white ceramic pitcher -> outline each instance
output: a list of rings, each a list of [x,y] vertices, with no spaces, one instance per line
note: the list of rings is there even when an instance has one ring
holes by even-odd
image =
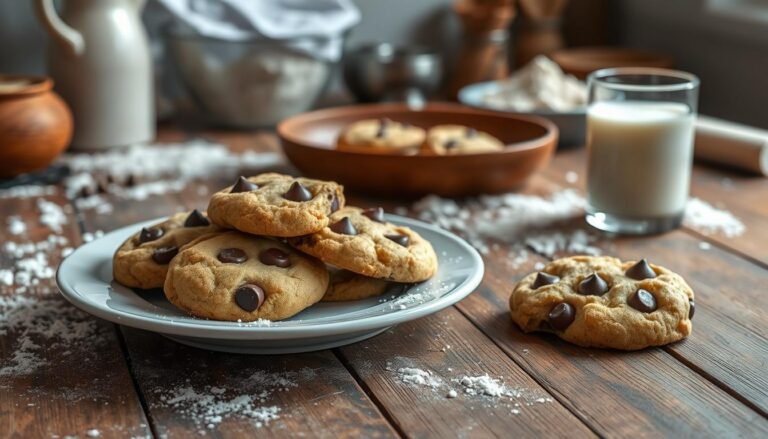
[[[55,82],[55,89],[66,100],[73,112],[75,126],[72,147],[76,149],[100,149],[151,141],[155,136],[155,122],[152,67],[147,35],[139,16],[146,0],[64,0],[61,15],[57,14],[53,0],[36,0],[39,16],[52,38],[49,48],[49,71]]]

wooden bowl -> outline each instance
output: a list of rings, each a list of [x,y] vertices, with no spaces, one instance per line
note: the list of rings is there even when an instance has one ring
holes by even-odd
[[[583,80],[593,71],[605,68],[622,67],[647,67],[670,68],[674,65],[670,57],[659,54],[635,49],[616,47],[580,47],[555,51],[550,56],[565,72],[573,75]]]
[[[69,109],[62,99],[52,91],[52,82],[49,78],[0,75],[0,178],[6,178],[45,168],[67,147],[71,139],[73,128],[73,121]]]
[[[347,106],[309,112],[284,120],[277,128],[285,154],[296,167],[310,177],[338,181],[350,189],[370,195],[412,197],[430,194],[445,196],[461,196],[509,191],[520,187],[529,176],[547,164],[557,144],[558,132],[554,124],[543,118],[508,114],[475,109],[455,104],[435,103],[415,111],[400,103]],[[369,118],[387,118],[425,128],[440,124],[461,124],[485,131],[497,137],[508,146],[501,152],[444,156],[421,156],[385,155],[335,150],[336,139],[341,130],[353,122]]]

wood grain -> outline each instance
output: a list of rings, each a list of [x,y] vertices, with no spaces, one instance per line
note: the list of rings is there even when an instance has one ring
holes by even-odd
[[[512,276],[492,260],[485,259],[489,264],[485,283],[481,289],[458,305],[459,309],[538,382],[542,385],[570,410],[600,435],[623,437],[638,435],[649,436],[757,436],[768,434],[768,421],[661,349],[650,349],[634,352],[625,352],[582,348],[568,344],[549,334],[523,334],[510,319],[507,302],[513,284],[528,272],[533,271],[532,266],[524,267],[519,274]]]
[[[587,437],[595,435],[585,425],[555,400],[549,401],[552,396],[529,376],[454,308],[448,308],[440,313],[395,327],[376,337],[354,345],[339,348],[340,355],[361,379],[400,429],[409,437],[540,437],[546,435],[560,437],[572,435]],[[523,395],[519,398],[499,397],[466,394],[462,385],[455,381],[464,376],[480,376],[486,374],[502,381],[510,388],[519,389]],[[397,372],[401,368],[416,368],[429,371],[442,383],[435,387],[404,383]],[[453,388],[458,394],[457,398],[448,398],[447,394]]]
[[[29,438],[73,435],[83,438],[90,429],[96,429],[105,437],[141,437],[150,435],[150,430],[131,380],[123,353],[113,325],[78,311],[59,295],[53,279],[46,279],[22,292],[18,285],[0,286],[0,293],[6,298],[29,299],[0,312],[1,327],[30,315],[41,321],[16,325],[0,333],[0,437]],[[0,242],[34,243],[46,240],[51,230],[40,224],[36,198],[4,199],[0,201]],[[67,222],[61,234],[70,242],[66,245],[76,246],[80,243],[79,232],[72,211],[66,214]],[[13,236],[6,232],[5,218],[11,215],[21,215],[28,228],[25,235]],[[61,247],[41,252],[54,268],[60,261]],[[0,268],[11,268],[17,261],[4,255],[0,257]],[[60,206],[66,206],[66,199],[58,195],[46,198]],[[44,309],[61,309],[51,314],[42,314],[35,309],[42,304],[47,304]],[[85,328],[85,338],[78,337],[75,332]],[[27,336],[34,345],[20,345]],[[25,364],[25,358],[30,360],[29,367],[15,367]]]
[[[757,199],[768,194],[768,181],[745,176],[716,177],[715,170],[697,166],[694,171],[692,194],[701,196],[711,203],[724,205],[742,218],[747,228],[745,235],[737,238],[728,238],[721,235],[706,236],[686,229],[657,236],[619,239],[603,245],[607,253],[625,259],[637,259],[645,257],[682,275],[692,286],[696,294],[697,311],[693,335],[685,342],[667,347],[668,351],[730,392],[762,414],[768,416],[768,378],[764,372],[768,359],[768,333],[765,323],[768,319],[768,297],[762,294],[768,275],[765,269],[724,249],[734,249],[738,253],[756,254],[751,248],[768,240],[768,232],[760,225],[768,212],[767,203],[757,203]],[[585,150],[559,155],[546,175],[562,184],[568,171],[584,176],[583,159]],[[729,178],[733,189],[726,189],[721,183],[722,178]],[[703,245],[708,239],[720,245],[711,246]],[[583,177],[575,185],[582,190],[584,182]]]
[[[157,434],[172,437],[185,437],[203,433],[237,437],[252,437],[264,434],[279,437],[309,436],[330,437],[390,437],[395,435],[389,424],[340,362],[329,352],[317,354],[282,356],[248,356],[217,353],[190,348],[168,341],[158,334],[122,328],[135,379],[147,403],[148,415]],[[222,399],[256,395],[264,389],[247,384],[248,377],[258,372],[290,375],[299,385],[284,392],[274,392],[264,405],[282,407],[280,418],[262,427],[244,417],[233,416],[210,428],[196,415],[183,416],[160,398],[178,396],[178,391],[189,383],[195,391],[210,394],[211,387],[223,390]],[[182,193],[157,196],[141,202],[111,200],[115,210],[109,217],[86,211],[83,216],[86,231],[114,228],[182,210],[204,207],[209,193],[229,183],[235,177],[229,176],[207,181],[199,181],[185,188]],[[201,184],[209,189],[203,193],[198,189]]]

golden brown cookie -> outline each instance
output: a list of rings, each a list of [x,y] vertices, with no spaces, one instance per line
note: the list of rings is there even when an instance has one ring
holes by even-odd
[[[356,152],[387,154],[406,154],[415,153],[423,143],[426,135],[424,129],[412,125],[396,122],[389,119],[368,119],[356,122],[348,126],[339,136],[337,140],[337,149]]]
[[[250,234],[281,237],[294,237],[319,231],[328,224],[328,215],[344,206],[345,202],[343,187],[334,182],[328,182],[273,173],[266,173],[248,178],[240,177],[234,185],[213,194],[208,207],[208,213],[212,222],[222,227],[236,229]]]
[[[519,282],[513,291],[509,301],[512,318],[525,332],[541,330],[555,333],[565,340],[581,346],[633,350],[675,342],[688,336],[692,328],[691,319],[694,313],[694,292],[680,276],[663,267],[648,264],[645,260],[626,262],[610,257],[575,256],[550,262],[541,272],[529,274]]]
[[[431,244],[411,229],[386,222],[381,208],[363,210],[355,207],[346,207],[332,214],[329,225],[316,233],[288,240],[290,244],[309,254],[319,258],[329,264],[366,276],[398,282],[420,282],[429,278],[437,271],[437,258]]]
[[[349,301],[365,299],[370,297],[379,296],[386,292],[391,283],[383,279],[378,279],[360,275],[347,270],[330,269],[330,283],[322,301],[327,302]]]
[[[439,125],[431,128],[427,134],[427,139],[423,146],[422,150],[422,154],[445,155],[470,154],[492,152],[497,152],[503,150],[504,144],[499,140],[493,136],[485,132],[477,130],[473,128],[460,125]]]
[[[168,220],[150,227],[146,227],[125,241],[117,250],[113,259],[113,276],[118,283],[133,288],[149,289],[162,287],[166,277],[168,266],[171,260],[183,246],[201,237],[208,236],[221,230],[218,226],[211,225],[205,214],[195,210],[191,212],[184,212],[173,215]]]
[[[229,321],[280,320],[288,318],[319,301],[326,292],[329,276],[325,265],[318,261],[274,240],[232,231],[219,234],[209,239],[198,241],[184,248],[171,263],[164,287],[165,295],[171,303],[195,316],[212,319]]]

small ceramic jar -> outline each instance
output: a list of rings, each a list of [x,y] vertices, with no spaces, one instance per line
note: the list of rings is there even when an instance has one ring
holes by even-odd
[[[41,77],[14,76],[0,75],[0,178],[7,178],[45,168],[70,144],[73,128],[73,120],[69,109],[62,99],[52,91],[53,83],[49,78]]]

